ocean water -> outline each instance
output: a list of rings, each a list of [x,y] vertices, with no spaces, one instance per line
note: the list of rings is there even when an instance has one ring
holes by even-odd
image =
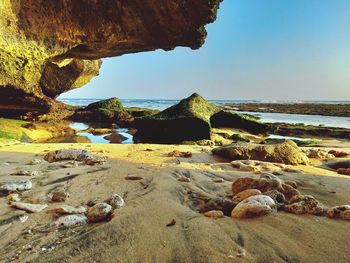
[[[262,122],[270,123],[281,122],[293,124],[302,123],[309,125],[344,128],[350,128],[350,117],[338,117],[326,116],[310,115],[294,114],[272,113],[250,112],[243,112],[259,117]],[[139,107],[143,108],[163,110],[179,102],[179,100],[171,100],[149,99],[121,99],[121,101],[125,107]],[[343,104],[350,104],[350,101],[269,101],[247,100],[208,100],[211,102],[218,105],[223,105],[229,103],[260,103],[264,102],[289,103],[314,103]],[[75,106],[86,106],[91,103],[101,100],[102,99],[65,99],[63,98],[59,100],[67,104]]]

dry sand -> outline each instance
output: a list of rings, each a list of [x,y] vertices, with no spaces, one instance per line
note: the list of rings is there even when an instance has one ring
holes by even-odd
[[[227,217],[220,219],[210,219],[197,212],[195,208],[195,200],[189,199],[189,192],[195,193],[204,198],[225,197],[231,194],[231,184],[237,177],[253,175],[248,172],[241,172],[233,168],[224,160],[210,155],[210,147],[161,145],[109,145],[87,144],[20,144],[0,147],[0,182],[23,179],[28,177],[9,175],[19,167],[30,170],[41,170],[44,174],[31,178],[34,184],[32,189],[22,194],[25,202],[47,203],[49,208],[40,213],[30,214],[28,220],[22,224],[15,216],[22,214],[19,210],[9,207],[4,197],[0,198],[0,262],[172,262],[340,262],[350,262],[350,222],[308,215],[297,215],[280,212],[255,219],[234,219]],[[58,187],[65,187],[70,195],[64,204],[75,205],[85,204],[91,199],[97,198],[103,200],[115,193],[125,196],[126,207],[116,210],[112,221],[86,225],[66,230],[59,230],[51,224],[55,219],[46,211],[58,205],[48,202],[47,195],[51,190]],[[320,163],[316,163],[318,167],[304,166],[298,167],[303,173],[284,173],[280,178],[297,181],[301,193],[314,195],[325,207],[350,204],[350,177],[337,175],[334,171],[328,170]],[[25,165],[34,158],[42,159],[44,152],[63,148],[85,148],[96,154],[109,156],[108,163],[98,166],[81,166],[73,168],[64,168],[45,162],[38,165]],[[189,151],[193,152],[193,157],[188,159],[167,157],[167,153],[174,150]],[[136,175],[145,178],[140,181],[124,180],[127,175]],[[176,179],[181,176],[191,177],[191,183],[180,182]],[[165,227],[173,219],[177,220],[175,226]],[[223,178],[223,183],[214,183],[213,178]]]

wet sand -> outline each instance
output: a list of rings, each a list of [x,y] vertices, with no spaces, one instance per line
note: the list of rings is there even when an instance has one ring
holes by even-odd
[[[189,193],[193,193],[204,198],[225,197],[231,195],[231,183],[240,176],[254,176],[249,172],[240,172],[224,160],[210,154],[211,147],[139,144],[135,145],[61,144],[20,144],[0,147],[0,182],[4,182],[25,179],[30,177],[9,175],[19,167],[30,170],[39,170],[44,173],[32,178],[34,188],[23,193],[23,202],[45,203],[50,206],[42,212],[28,215],[28,220],[22,223],[15,217],[24,213],[9,207],[4,197],[0,198],[0,262],[7,262],[333,262],[350,262],[350,222],[309,215],[297,215],[279,212],[267,216],[250,219],[235,219],[228,217],[217,219],[210,219],[197,212],[195,206],[196,202]],[[115,193],[124,196],[126,204],[123,208],[116,210],[112,219],[108,222],[95,223],[60,231],[52,224],[55,220],[48,211],[60,204],[48,202],[47,194],[56,187],[64,187],[71,194],[64,204],[76,206],[95,198],[103,200]],[[293,180],[299,184],[298,190],[304,194],[311,194],[326,207],[350,203],[350,177],[338,175],[318,161],[314,161],[314,166],[297,166],[303,173],[291,173],[283,172],[282,179]],[[46,152],[64,148],[84,148],[98,155],[109,156],[106,164],[95,166],[80,166],[73,168],[63,168],[46,162],[36,165],[25,165],[35,158],[41,159]],[[172,150],[189,151],[193,153],[192,158],[182,158],[166,157]],[[136,175],[144,178],[139,181],[124,180],[127,175]],[[182,176],[191,177],[191,182],[180,182],[176,179]],[[350,153],[350,148],[346,143],[337,145]],[[173,218],[177,223],[171,227],[165,227]],[[223,178],[223,183],[212,182],[216,178]]]

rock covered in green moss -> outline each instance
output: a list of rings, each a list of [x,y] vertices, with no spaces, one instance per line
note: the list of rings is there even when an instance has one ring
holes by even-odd
[[[305,153],[292,141],[288,140],[282,143],[262,145],[261,144],[243,143],[236,143],[229,145],[213,149],[214,154],[228,158],[231,160],[257,160],[261,161],[281,163],[294,165],[303,164],[308,164],[309,160]]]
[[[249,116],[244,114],[240,114],[232,112],[222,110],[217,113],[211,117],[211,123],[213,127],[220,127],[235,128],[244,130],[255,134],[259,134],[266,133],[268,130],[268,126]]]
[[[141,137],[147,140],[162,142],[172,142],[176,143],[184,141],[195,141],[203,139],[210,139],[210,132],[211,128],[210,119],[213,115],[221,110],[218,106],[210,103],[198,94],[194,93],[189,97],[180,101],[179,103],[157,114],[136,119],[134,124],[138,130],[137,136]]]

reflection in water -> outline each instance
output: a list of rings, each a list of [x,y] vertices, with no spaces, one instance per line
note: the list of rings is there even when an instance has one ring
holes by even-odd
[[[80,123],[76,122],[70,124],[70,127],[78,131],[76,135],[76,136],[80,136],[88,138],[91,142],[91,143],[108,144],[110,143],[110,141],[103,138],[111,134],[98,135],[94,135],[83,131],[91,127],[90,126],[84,123]],[[115,132],[127,138],[127,139],[120,143],[125,144],[133,144],[133,137],[132,135],[128,133],[128,129],[124,128],[118,128],[113,130],[115,131]]]

